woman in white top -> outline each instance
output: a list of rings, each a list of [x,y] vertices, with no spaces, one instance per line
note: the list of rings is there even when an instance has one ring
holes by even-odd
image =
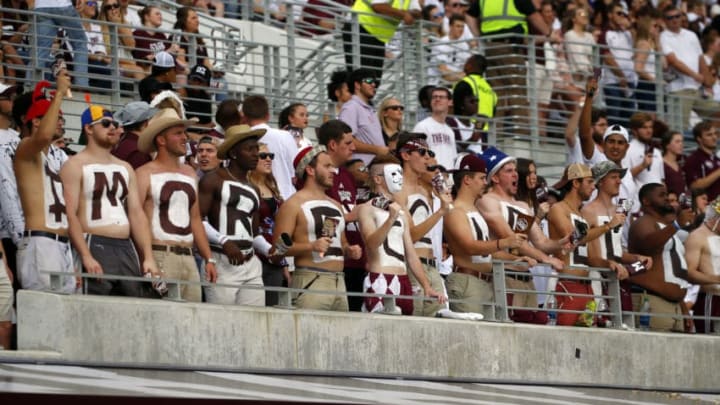
[[[593,49],[596,44],[595,39],[591,33],[586,30],[589,24],[589,13],[587,9],[581,8],[577,8],[571,12],[569,18],[564,25],[565,30],[564,37],[565,55],[574,84],[581,89],[585,87],[586,78],[593,72]]]
[[[133,29],[125,19],[120,9],[119,0],[105,0],[102,5],[101,12],[98,20],[116,24],[122,24],[117,26],[117,40],[119,44],[117,53],[119,58],[120,71],[124,76],[134,78],[139,80],[144,78],[146,75],[143,69],[137,65],[129,50],[135,48],[135,40],[133,34]],[[112,42],[110,36],[110,31],[112,28],[108,25],[102,25],[102,29],[105,46],[108,50],[107,54],[113,54],[110,50],[112,46]]]
[[[655,116],[656,108],[656,56],[662,57],[659,47],[659,41],[660,27],[657,21],[648,15],[638,18],[636,26],[634,62],[634,69],[638,76],[638,82],[635,94],[639,111],[647,112]]]

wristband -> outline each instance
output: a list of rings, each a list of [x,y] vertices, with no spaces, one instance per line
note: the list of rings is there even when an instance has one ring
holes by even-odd
[[[211,257],[211,258],[206,259],[206,263],[208,263],[217,264],[217,260]]]

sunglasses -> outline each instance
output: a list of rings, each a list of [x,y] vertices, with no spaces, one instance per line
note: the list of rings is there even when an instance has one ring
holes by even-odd
[[[669,15],[665,16],[666,21],[667,20],[671,20],[678,19],[682,17],[682,14],[677,14],[675,15]]]
[[[425,157],[426,153],[430,158],[434,158],[436,153],[428,149],[422,148],[418,148],[420,149],[415,149],[414,151],[418,152],[421,157]]]
[[[404,111],[404,109],[405,107],[401,105],[396,105],[394,106],[389,106],[384,109],[388,110],[398,111]]]
[[[364,83],[377,86],[379,85],[379,81],[377,79],[373,78],[364,78],[366,79],[362,79],[361,82]]]
[[[460,3],[452,3],[451,5],[450,3],[448,7],[454,8],[461,7],[464,5]]]
[[[90,1],[86,2],[86,5],[90,7],[94,7],[98,4],[97,3],[96,1]]]
[[[108,11],[106,10],[115,9],[119,9],[120,7],[120,5],[116,3],[117,4],[108,4],[103,7],[103,10]]]
[[[444,13],[441,12],[439,13],[434,14],[430,17],[435,18],[439,18],[444,17]]]
[[[264,160],[269,158],[270,160],[274,160],[275,154],[273,153],[268,153],[262,152],[258,154],[259,159]]]
[[[618,11],[614,13],[616,14],[615,15],[619,16],[628,17],[628,14],[622,11]]]
[[[90,123],[91,127],[92,125],[101,124],[103,128],[109,128],[111,124],[112,125],[116,128],[120,128],[120,125],[118,121],[107,118],[104,118],[97,120]]]

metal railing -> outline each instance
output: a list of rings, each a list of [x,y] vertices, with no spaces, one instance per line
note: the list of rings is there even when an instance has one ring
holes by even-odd
[[[552,272],[545,274],[533,274],[533,277],[545,277],[550,279],[586,282],[598,281],[605,285],[606,294],[597,295],[557,291],[553,288],[542,290],[511,289],[506,286],[506,277],[514,275],[528,275],[528,271],[519,271],[518,268],[527,267],[527,263],[495,260],[492,265],[492,286],[494,294],[493,300],[489,302],[470,298],[459,299],[449,298],[447,304],[466,303],[493,306],[493,314],[483,320],[491,322],[512,323],[512,311],[517,310],[532,311],[557,314],[568,313],[588,316],[593,323],[583,326],[594,326],[594,322],[600,317],[609,318],[604,327],[634,331],[636,320],[646,315],[649,323],[651,318],[667,318],[709,321],[720,325],[720,317],[683,315],[671,313],[632,311],[622,311],[621,306],[621,295],[619,281],[614,272],[606,268],[582,267],[572,267],[576,269],[597,272],[599,276],[580,277]],[[40,273],[50,275],[50,288],[48,292],[63,293],[64,279],[68,277],[86,279],[135,281],[141,283],[153,283],[161,281],[167,284],[167,293],[161,297],[169,301],[184,302],[181,292],[183,286],[193,286],[247,290],[259,290],[277,292],[279,296],[279,303],[274,307],[283,309],[294,310],[293,296],[301,293],[310,294],[368,298],[367,297],[381,298],[385,308],[380,314],[397,314],[395,301],[399,299],[433,301],[437,303],[437,299],[420,295],[397,295],[357,292],[342,292],[314,289],[310,290],[284,287],[236,284],[232,283],[212,283],[205,281],[190,281],[163,277],[157,278],[137,277],[97,274],[41,271]],[[593,309],[574,310],[559,308],[529,307],[508,304],[506,296],[515,293],[542,295],[608,301],[607,310]],[[517,270],[506,270],[507,265]],[[714,334],[720,334],[719,330]]]

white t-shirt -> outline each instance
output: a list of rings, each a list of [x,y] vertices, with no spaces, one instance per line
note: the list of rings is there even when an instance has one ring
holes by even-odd
[[[34,8],[36,9],[45,8],[54,8],[73,7],[72,0],[36,0]]]
[[[293,136],[289,132],[272,128],[265,123],[253,126],[252,129],[262,128],[267,130],[261,141],[267,145],[270,152],[276,155],[272,162],[272,172],[277,182],[280,193],[284,200],[289,199],[296,191],[292,181],[295,176],[293,161],[298,152],[298,148]]]
[[[438,66],[442,64],[454,72],[462,72],[465,63],[471,55],[469,43],[467,42],[455,42],[463,40],[462,38],[454,40],[450,38],[446,35],[433,45],[432,50],[433,65],[437,65]],[[440,76],[441,72],[437,69],[437,75]]]
[[[430,148],[436,155],[437,162],[447,168],[453,167],[457,152],[454,131],[444,122],[438,122],[433,117],[429,117],[418,123],[414,127],[413,132],[423,133],[427,135],[427,143]]]
[[[608,48],[624,75],[628,83],[634,86],[637,82],[637,75],[634,69],[634,52],[632,34],[628,31],[622,31],[608,30],[605,35]],[[606,65],[603,69],[601,81],[603,85],[614,84],[620,82],[613,72]]]
[[[89,54],[98,54],[107,55],[107,51],[104,42],[104,40],[101,28],[99,25],[90,23],[90,29],[85,31],[87,39],[87,44]]]
[[[650,183],[663,183],[665,175],[664,172],[664,165],[662,155],[659,149],[653,147],[653,161],[650,167],[650,170],[644,169],[635,177],[636,188],[639,190],[643,185]],[[630,143],[625,157],[622,162],[623,167],[630,169],[642,163],[645,155],[645,144],[634,138]]]
[[[662,51],[665,56],[673,54],[689,68],[694,72],[699,72],[699,58],[703,52],[699,41],[696,35],[692,32],[682,28],[678,33],[674,33],[668,30],[664,30],[660,35],[660,42]],[[695,89],[699,88],[701,84],[691,77],[676,71],[678,77],[667,85],[668,91],[672,92],[685,89]]]

